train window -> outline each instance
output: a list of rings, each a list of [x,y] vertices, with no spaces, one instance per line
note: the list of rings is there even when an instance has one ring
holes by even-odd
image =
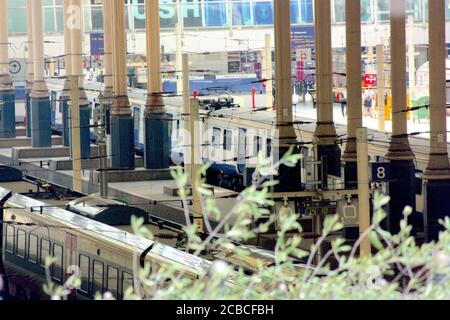
[[[32,234],[29,235],[28,244],[28,260],[31,262],[36,264],[37,263],[38,253],[38,238],[36,235]]]
[[[92,275],[93,273],[92,284],[93,284],[92,288],[92,292],[94,295],[98,293],[102,294],[103,292],[103,283],[104,265],[102,262],[95,260],[93,262],[93,270]]]
[[[129,273],[125,272],[122,272],[122,298],[123,298],[125,293],[128,288],[133,287],[133,275]]]
[[[255,136],[254,139],[254,156],[258,156],[259,151],[260,153],[262,142],[262,138],[258,136]]]
[[[79,258],[80,278],[81,280],[80,291],[85,292],[83,293],[88,293],[89,288],[90,268],[90,258],[82,254],[80,254]]]
[[[267,143],[266,153],[266,157],[269,158],[271,157],[272,151],[272,139],[267,139],[266,143]]]
[[[62,246],[57,244],[53,244],[53,255],[56,260],[52,267],[52,275],[53,279],[58,281],[62,281],[63,277],[63,248]]]
[[[45,260],[49,255],[50,257],[50,245],[49,241],[45,239],[41,239],[40,259],[40,263],[42,267],[45,267]]]
[[[24,230],[18,229],[17,232],[17,253],[16,251],[17,256],[22,257],[20,258],[25,258],[25,249],[26,237],[26,233]]]
[[[230,151],[232,147],[232,131],[230,130],[225,130],[224,133],[224,139],[223,146],[224,150]]]
[[[119,277],[119,270],[116,268],[108,265],[107,270],[107,284],[106,291],[110,292],[113,296],[117,298],[118,289]]]
[[[221,130],[222,129],[217,128],[213,128],[212,145],[216,147],[221,145],[220,144]]]
[[[13,226],[7,225],[6,228],[6,251],[13,254],[14,250],[15,230],[15,229]]]

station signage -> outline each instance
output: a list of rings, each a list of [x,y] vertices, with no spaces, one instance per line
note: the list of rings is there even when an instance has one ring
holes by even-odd
[[[390,167],[388,162],[378,162],[376,163],[372,163],[372,182],[388,182],[390,179]]]
[[[291,29],[291,46],[294,50],[299,48],[304,49],[314,49],[315,45],[315,33],[314,26],[292,26]]]
[[[364,87],[375,87],[377,80],[377,75],[375,74],[365,74],[364,77]]]
[[[104,54],[104,34],[102,33],[91,33],[90,36],[90,40],[91,56],[99,56]]]

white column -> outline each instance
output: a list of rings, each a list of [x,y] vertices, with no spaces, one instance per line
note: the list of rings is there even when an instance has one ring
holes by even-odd
[[[27,86],[30,86],[32,83],[34,78],[33,57],[33,33],[32,10],[32,4],[33,0],[27,0]]]
[[[316,38],[315,42],[316,48],[316,81],[317,103],[317,118],[318,122],[316,128],[315,136],[319,139],[319,144],[326,145],[333,145],[336,141],[336,131],[333,120],[332,80],[332,55],[331,26],[331,7],[330,0],[314,0]]]
[[[362,108],[361,83],[361,18],[360,14],[361,10],[360,0],[345,0],[346,12],[346,62],[347,84],[347,118],[348,140],[344,154],[342,158],[347,162],[356,162],[356,129],[362,127]]]
[[[450,179],[450,168],[447,149],[446,96],[446,61],[447,55],[445,43],[446,32],[445,11],[444,1],[433,0],[429,2],[429,16],[433,18],[429,20],[429,79],[430,101],[430,151],[429,162],[425,173],[424,178],[431,180],[439,180]]]
[[[408,138],[404,136],[407,132],[407,113],[403,112],[406,108],[406,18],[406,13],[405,0],[396,0],[391,3],[390,13],[391,29],[391,75],[392,97],[392,137],[386,158],[390,160],[414,160],[414,155],[410,147]]]
[[[292,96],[292,89],[291,85],[292,81],[291,60],[291,47],[290,36],[291,32],[290,15],[290,5],[289,1],[281,0],[274,0],[275,22],[275,43],[276,87],[276,96],[275,98],[277,129],[279,137],[283,141],[279,144],[286,144],[290,140],[296,141],[294,128],[292,123],[293,119]]]
[[[264,78],[267,79],[266,84],[266,107],[270,110],[273,106],[273,83],[272,78],[273,74],[272,65],[272,42],[271,35],[266,33],[265,38],[264,63]]]
[[[112,16],[112,9],[110,0],[103,0],[104,22],[104,75],[105,95],[105,99],[109,99],[111,98],[113,87],[112,69],[113,69],[112,44],[113,40],[112,29],[112,22],[111,24]],[[106,101],[110,103],[109,100]]]
[[[9,49],[8,28],[8,0],[0,0],[0,12],[2,12],[2,19],[0,19],[0,73],[1,75],[5,74],[9,74],[9,57],[8,53]]]
[[[34,69],[34,79],[31,96],[36,98],[41,97],[49,97],[48,89],[46,83],[44,79],[45,75],[45,71],[44,64],[45,66],[44,53],[44,44],[43,21],[43,15],[42,0],[32,0],[32,14],[33,36],[33,55],[34,61],[33,65]]]

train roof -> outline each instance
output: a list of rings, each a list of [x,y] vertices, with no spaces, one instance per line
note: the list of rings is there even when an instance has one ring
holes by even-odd
[[[78,198],[67,204],[66,209],[97,221],[107,224],[111,226],[130,225],[132,215],[133,216],[145,218],[145,223],[147,223],[149,219],[148,213],[141,209],[130,206],[125,202],[111,198],[104,198],[97,196],[88,196],[84,197]]]
[[[161,256],[165,258],[189,267],[196,269],[201,269],[205,271],[209,268],[210,262],[203,259],[168,246],[140,237],[136,235],[96,221],[69,211],[56,207],[50,207],[44,202],[30,198],[20,194],[14,194],[6,203],[8,207],[14,207],[28,209],[38,215],[44,215],[70,225],[68,228],[74,228],[93,233],[118,242],[131,246],[141,252],[147,249],[153,245],[150,253]]]

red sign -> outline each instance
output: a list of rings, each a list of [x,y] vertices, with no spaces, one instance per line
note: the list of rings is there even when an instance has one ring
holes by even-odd
[[[377,79],[377,75],[375,74],[365,74],[364,77],[364,86],[367,87],[374,87],[376,84]]]

